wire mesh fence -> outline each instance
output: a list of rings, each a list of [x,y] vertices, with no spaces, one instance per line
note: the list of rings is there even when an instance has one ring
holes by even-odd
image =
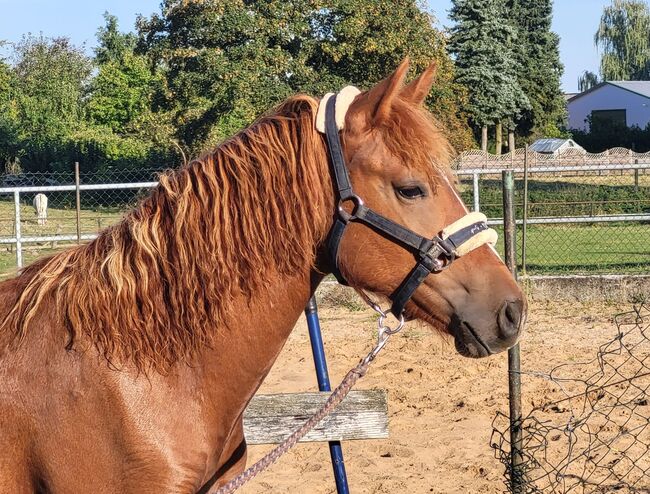
[[[499,157],[476,151],[460,154],[452,165],[458,174],[461,193],[466,203],[483,212],[498,226],[503,215],[501,169],[515,169],[517,232],[517,250],[520,273],[529,274],[644,273],[650,269],[650,153],[640,154],[625,149],[615,149],[599,154],[581,153],[574,150],[555,155],[545,155],[521,149]],[[20,192],[21,232],[23,236],[71,236],[77,231],[74,190],[56,191],[48,191],[48,219],[46,225],[38,225],[32,203],[37,191]],[[100,190],[81,190],[80,230],[83,235],[94,234],[117,221],[144,193],[142,189],[107,187]],[[9,174],[0,176],[0,189],[46,186],[53,187],[75,184],[75,178],[72,166],[70,172]],[[117,169],[85,173],[82,164],[80,178],[81,185],[149,182],[155,181],[160,169],[125,170]],[[8,240],[16,235],[16,227],[14,199],[11,193],[0,193],[0,268],[12,266],[11,258],[14,248]],[[32,249],[36,258],[47,245],[32,244],[26,247],[26,259]]]
[[[516,214],[518,221],[518,253],[519,269],[525,274],[560,274],[639,273],[648,272],[650,264],[650,153],[641,154],[618,148],[604,153],[596,154],[573,151],[555,155],[535,153],[524,149],[499,157],[476,151],[465,153],[458,157],[453,165],[459,175],[461,192],[465,201],[494,219],[503,217],[500,169],[513,169],[515,173],[515,188]]]
[[[18,264],[27,265],[38,257],[52,253],[76,241],[78,232],[83,240],[87,240],[106,227],[118,222],[125,211],[133,207],[138,200],[148,192],[149,188],[130,184],[154,183],[162,169],[118,170],[84,173],[82,168],[80,175],[80,209],[77,217],[76,202],[75,175],[73,171],[66,173],[28,173],[0,175],[0,199],[0,276],[15,269]],[[47,217],[45,221],[39,221],[34,203],[37,194],[45,194],[47,198]]]
[[[507,490],[514,493],[650,493],[650,306],[641,302],[632,310],[615,316],[616,333],[610,341],[600,347],[594,357],[582,362],[567,362],[547,372],[520,372],[525,376],[550,382],[552,386],[541,401],[522,420],[523,449],[518,469],[513,469],[510,454],[509,434],[510,426],[508,417],[500,412],[494,420],[491,443],[497,458],[505,465]]]

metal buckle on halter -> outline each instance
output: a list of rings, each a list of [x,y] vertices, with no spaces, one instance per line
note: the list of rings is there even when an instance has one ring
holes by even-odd
[[[355,220],[359,211],[364,205],[363,201],[357,194],[353,194],[344,199],[340,199],[337,206],[339,217],[346,223]],[[353,208],[351,213],[345,210],[343,206],[347,202],[353,202]]]
[[[456,256],[453,250],[453,246],[450,246],[448,242],[438,236],[433,239],[434,244],[426,253],[423,257],[427,257],[433,265],[431,272],[440,272],[446,269],[456,258]]]

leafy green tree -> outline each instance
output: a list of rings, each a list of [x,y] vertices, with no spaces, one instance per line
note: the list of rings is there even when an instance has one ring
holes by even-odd
[[[446,51],[446,37],[434,27],[434,19],[431,13],[421,9],[418,2],[411,0],[338,0],[324,3],[328,6],[315,12],[311,24],[314,28],[312,35],[313,42],[308,60],[310,65],[329,86],[316,88],[316,93],[332,90],[331,82],[337,80],[364,88],[372,85],[387,75],[387,71],[395,67],[408,55],[411,62],[411,72],[414,76],[433,62],[437,65],[437,80],[426,103],[447,130],[454,146],[461,151],[473,146],[473,138],[467,123],[467,118],[462,109],[467,101],[467,92],[464,86],[456,82],[453,63]]]
[[[159,77],[151,72],[150,67],[146,59],[131,52],[123,54],[120,60],[111,60],[100,66],[99,71],[90,84],[90,97],[86,106],[87,115],[90,122],[97,125],[104,125],[111,128],[116,133],[126,133],[129,125],[144,113],[150,109],[153,96],[161,82]]]
[[[132,54],[137,44],[137,36],[133,33],[124,33],[119,30],[118,18],[106,11],[103,15],[105,21],[105,25],[97,30],[97,36],[98,46],[94,48],[95,56],[95,62],[100,66],[112,62],[120,62],[124,56]]]
[[[530,102],[530,107],[522,109],[521,115],[517,122],[518,133],[523,136],[548,137],[547,134],[557,132],[557,128],[561,127],[566,118],[566,107],[561,88],[561,79],[564,69],[560,60],[559,47],[559,36],[552,31],[553,0],[508,0],[508,14],[513,26],[518,32],[514,51],[518,82]]]
[[[42,36],[35,37],[30,35],[25,37],[15,45],[14,52],[15,92],[12,99],[19,125],[19,136],[21,151],[20,161],[23,168],[30,171],[47,171],[66,159],[66,137],[81,125],[83,114],[83,99],[87,82],[91,73],[91,62],[81,49],[73,46],[67,38],[46,38]]]
[[[578,87],[580,92],[586,91],[599,84],[600,82],[597,74],[590,71],[586,71],[578,78]]]
[[[595,35],[595,43],[602,51],[600,69],[603,80],[646,80],[650,78],[650,7],[646,1],[640,0],[614,0],[610,6],[605,7],[598,29]]]
[[[280,44],[292,35],[282,29],[283,24],[269,14],[284,11],[283,3],[250,2],[217,0],[179,2],[166,0],[161,4],[162,12],[147,19],[139,18],[140,47],[151,55],[157,64],[165,68],[171,108],[175,111],[175,122],[180,140],[197,152],[202,148],[226,137],[251,121],[263,111],[293,93],[288,81],[293,68],[289,54]],[[260,8],[264,8],[267,15],[261,15]]]
[[[147,57],[134,53],[137,37],[132,33],[119,32],[118,19],[105,12],[105,25],[97,31],[98,45],[95,49],[95,63],[99,71],[91,81],[85,107],[86,125],[70,136],[71,153],[85,164],[85,170],[109,168],[161,167],[177,161],[171,152],[173,145],[170,128],[160,123],[169,121],[169,115],[158,110],[156,100],[164,90],[162,75],[151,67]]]
[[[451,20],[455,22],[449,43],[449,50],[455,57],[457,81],[469,89],[469,100],[467,109],[473,123],[481,129],[481,147],[486,152],[488,139],[488,126],[496,125],[497,154],[500,152],[501,134],[501,122],[517,121],[522,111],[530,105],[519,84],[516,71],[514,48],[517,34],[506,15],[506,7],[505,0],[454,0],[450,15]]]
[[[118,22],[115,16],[105,13],[106,25],[97,31],[98,46],[95,50],[95,61],[99,71],[90,84],[90,95],[86,107],[87,117],[92,124],[106,126],[118,133],[126,133],[130,124],[151,109],[155,94],[162,90],[162,76],[152,70],[146,57],[134,53],[137,37],[132,33],[121,33],[118,28]]]
[[[0,59],[0,173],[3,168],[10,169],[13,164],[15,164],[19,146],[18,141],[18,127],[16,117],[15,106],[12,102],[13,87],[15,86],[14,74],[10,67],[4,60]]]
[[[170,108],[174,111],[179,140],[188,145],[195,151],[222,139],[252,121],[256,116],[295,92],[306,92],[317,95],[351,83],[363,87],[370,86],[398,64],[405,55],[410,55],[416,68],[423,69],[432,59],[439,62],[440,81],[429,102],[444,123],[453,128],[457,146],[468,147],[472,141],[460,108],[466,91],[453,81],[453,68],[445,52],[444,37],[432,27],[431,17],[417,8],[414,0],[387,1],[353,0],[269,0],[229,1],[217,0],[178,2],[167,0],[161,5],[161,13],[138,20],[140,50],[147,53],[157,65],[165,69]]]

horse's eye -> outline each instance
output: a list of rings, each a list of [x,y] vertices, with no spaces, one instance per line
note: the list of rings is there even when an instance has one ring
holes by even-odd
[[[423,190],[420,186],[409,186],[405,187],[401,187],[397,188],[397,191],[400,196],[406,199],[414,199],[419,198],[424,196],[425,194]]]

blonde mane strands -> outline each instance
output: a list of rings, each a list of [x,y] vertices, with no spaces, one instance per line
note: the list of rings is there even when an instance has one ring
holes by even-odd
[[[181,169],[161,176],[159,186],[118,224],[104,231],[95,241],[59,254],[24,271],[23,275],[32,278],[2,325],[23,336],[45,298],[51,298],[70,333],[70,344],[82,333],[111,361],[119,365],[129,360],[141,369],[153,367],[162,371],[178,360],[190,360],[202,345],[210,344],[217,328],[229,318],[232,302],[240,295],[249,296],[275,277],[304,271],[314,265],[315,246],[323,240],[332,214],[333,202],[326,150],[313,125],[317,102],[307,96],[298,96],[283,103],[274,113],[262,118],[209,154]]]

